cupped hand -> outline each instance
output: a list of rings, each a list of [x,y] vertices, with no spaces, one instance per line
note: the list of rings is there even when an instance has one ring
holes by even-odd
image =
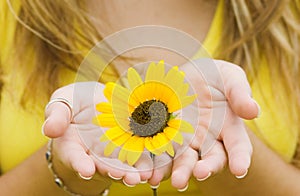
[[[204,59],[200,59],[186,64],[180,68],[185,72],[187,78],[197,94],[197,98],[199,111],[199,117],[198,126],[196,130],[195,137],[187,150],[174,160],[172,171],[172,183],[175,188],[182,189],[188,185],[188,181],[192,174],[200,181],[205,179],[223,169],[228,162],[231,173],[238,178],[242,178],[246,175],[251,162],[252,146],[246,131],[243,119],[252,119],[258,116],[260,111],[259,106],[251,96],[251,90],[244,71],[238,66],[231,63],[219,60]]]
[[[85,179],[90,179],[96,172],[104,176],[108,176],[115,180],[119,180],[123,179],[124,183],[129,186],[137,184],[150,178],[152,174],[151,171],[145,171],[141,172],[135,167],[143,166],[143,163],[148,161],[142,159],[137,166],[133,167],[121,162],[117,158],[101,157],[100,159],[96,157],[101,155],[94,156],[101,147],[99,140],[99,127],[92,123],[92,119],[96,116],[95,104],[106,101],[103,92],[104,85],[96,82],[83,82],[79,83],[76,83],[60,88],[53,93],[51,100],[62,98],[68,101],[72,107],[73,111],[64,103],[59,101],[51,103],[45,110],[46,118],[43,129],[45,135],[53,139],[53,150],[55,155],[60,159],[63,164],[72,169]]]

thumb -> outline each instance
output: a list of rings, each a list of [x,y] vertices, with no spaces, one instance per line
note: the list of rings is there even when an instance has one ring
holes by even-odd
[[[258,116],[260,112],[260,108],[256,101],[251,97],[251,89],[249,84],[245,73],[242,68],[234,64],[228,62],[222,61],[217,61],[221,67],[221,71],[224,78],[225,95],[229,103],[231,108],[234,112],[236,114],[242,118],[247,119],[252,119]]]
[[[68,100],[61,98],[53,98],[47,105],[45,111],[46,120],[45,121],[43,125],[42,130],[43,134],[51,138],[54,138],[62,136],[64,134],[68,127],[71,122],[73,114],[73,110],[71,105]]]
[[[243,89],[237,85],[238,86],[234,86],[231,90],[228,97],[226,98],[229,100],[230,106],[234,112],[235,113],[242,118],[250,120],[251,119],[258,117],[260,113],[260,107],[256,101],[247,93]]]

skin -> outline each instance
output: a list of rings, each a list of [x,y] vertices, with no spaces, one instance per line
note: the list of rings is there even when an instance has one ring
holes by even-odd
[[[225,90],[221,92],[225,95],[219,98],[224,102],[229,110],[226,120],[226,124],[218,137],[213,138],[216,142],[212,149],[199,160],[198,154],[201,144],[205,141],[201,133],[185,152],[171,163],[161,168],[148,172],[137,172],[137,168],[147,164],[147,157],[143,157],[133,168],[113,160],[121,167],[135,172],[121,171],[100,163],[91,156],[74,132],[74,124],[90,124],[85,115],[92,106],[83,96],[78,98],[73,104],[75,117],[70,126],[70,112],[67,106],[59,102],[52,104],[46,111],[46,121],[44,125],[44,135],[54,139],[53,149],[54,157],[53,163],[58,174],[67,182],[70,189],[83,194],[96,194],[103,191],[109,184],[107,176],[123,180],[126,185],[135,185],[147,179],[150,185],[156,185],[164,179],[170,176],[174,187],[178,189],[182,189],[187,186],[189,180],[192,176],[202,179],[206,178],[210,172],[215,175],[202,182],[197,182],[199,189],[208,195],[251,195],[255,194],[262,195],[295,195],[300,192],[298,184],[300,177],[299,170],[280,159],[278,155],[265,146],[258,138],[249,131],[250,141],[245,127],[240,118],[251,119],[256,117],[259,112],[258,106],[250,96],[250,88],[244,73],[235,65],[221,61],[215,61],[224,79]],[[183,30],[197,38],[199,41],[203,41],[210,25],[216,4],[214,0],[208,2],[202,1],[179,1],[175,3],[168,0],[159,2],[159,6],[154,6],[155,2],[145,1],[139,4],[134,0],[126,2],[126,9],[121,8],[118,3],[106,7],[108,12],[101,12],[104,16],[95,15],[95,17],[106,17],[113,28],[107,30],[106,35],[124,28],[144,24],[157,24],[175,27]],[[0,177],[0,190],[5,195],[67,195],[55,185],[44,159],[45,147],[30,157],[16,168]],[[184,64],[184,61],[165,51],[153,51],[151,56],[146,56],[151,60],[160,60],[162,53],[168,62],[175,64]],[[72,102],[74,85],[70,85],[57,90],[51,98],[62,97]],[[105,99],[102,94],[103,85],[94,83],[84,83],[81,87],[85,89],[97,86],[98,102]],[[119,15],[125,17],[112,19],[108,14],[111,9],[116,10]],[[145,49],[144,51],[135,51],[134,55],[145,56],[150,53]],[[249,174],[242,180],[238,180],[233,176],[243,176],[249,168]],[[203,82],[190,73],[193,82],[198,83]],[[124,71],[129,65],[120,66],[119,72]],[[78,173],[85,178],[94,177],[87,181],[78,177]],[[39,175],[33,175],[32,168],[34,168]],[[195,18],[202,18],[207,20],[195,20]],[[208,122],[202,122],[203,128]],[[145,15],[145,8],[148,13],[153,13]],[[111,1],[104,1],[107,5]],[[191,160],[187,164],[186,159]],[[18,184],[18,190],[14,187]],[[91,10],[92,15],[96,12]],[[155,13],[165,13],[159,15]],[[252,163],[250,168],[251,156]],[[130,13],[129,9],[133,9]]]
[[[242,179],[238,179],[233,176],[227,168],[203,182],[198,182],[199,189],[206,195],[290,195],[295,196],[300,194],[300,188],[298,183],[300,179],[300,174],[299,169],[288,163],[282,160],[280,156],[270,149],[258,138],[249,130],[248,133],[252,143],[253,147],[252,163],[249,169],[249,171],[246,177]]]
[[[45,160],[45,155],[46,147],[44,147],[30,157],[12,170],[6,173],[0,177],[0,184],[1,194],[6,195],[14,196],[23,195],[29,195],[36,196],[41,195],[52,196],[50,195],[64,196],[69,195],[54,183],[52,174],[49,171],[47,167],[47,163]],[[58,161],[57,159],[54,159],[53,162],[55,168],[61,177],[74,192],[79,192],[85,195],[94,195],[98,194],[104,190],[108,184],[103,183],[103,177],[95,175],[92,179],[88,181],[81,178],[78,175],[74,170]]]
[[[102,93],[104,87],[102,84],[90,82],[84,83],[76,83],[62,88],[55,92],[52,98],[61,97],[71,100],[75,89],[81,92],[73,102],[75,117],[70,127],[69,123],[70,115],[69,108],[61,103],[54,103],[47,109],[46,114],[48,118],[44,127],[46,135],[53,138],[60,137],[56,139],[61,153],[68,152],[66,158],[64,153],[61,156],[62,161],[67,165],[71,165],[74,170],[87,177],[93,175],[95,172],[94,168],[104,176],[108,176],[107,171],[116,178],[123,178],[125,184],[129,185],[134,185],[146,180],[153,186],[157,185],[164,179],[172,175],[173,186],[179,189],[184,188],[193,172],[193,168],[195,167],[194,173],[197,178],[203,178],[207,176],[209,172],[216,173],[225,166],[227,158],[226,153],[229,153],[231,172],[238,177],[245,174],[250,164],[250,159],[252,151],[252,147],[241,120],[236,113],[241,117],[249,119],[254,118],[259,112],[256,102],[249,96],[250,90],[244,72],[238,67],[232,64],[222,61],[215,61],[216,65],[222,70],[221,74],[229,80],[224,83],[229,102],[235,112],[231,111],[225,118],[225,125],[219,137],[215,138],[216,144],[211,151],[201,158],[203,159],[198,162],[198,151],[204,138],[203,130],[199,130],[199,134],[191,145],[191,148],[183,153],[182,157],[176,158],[173,164],[173,171],[171,175],[172,164],[147,172],[139,172],[133,168],[128,172],[111,168],[105,168],[100,162],[89,157],[84,146],[71,128],[75,124],[81,125],[86,124],[87,129],[94,129],[87,126],[94,114],[94,104],[105,100]],[[153,163],[147,157],[143,157],[135,166],[138,170],[139,165]],[[205,104],[210,102],[210,99],[206,100],[206,96],[202,96],[200,102],[204,104],[199,107],[205,110]],[[200,126],[205,127],[210,119],[204,116]],[[90,100],[88,94],[94,93],[98,100]],[[237,83],[229,81],[233,73],[236,77]],[[227,102],[224,96],[219,97],[215,96],[216,101],[223,99],[226,104]],[[155,161],[166,161],[167,157],[159,158]],[[189,163],[182,164],[187,159],[183,157],[189,157]],[[182,177],[181,172],[188,174],[185,179]],[[199,77],[195,75],[198,79],[194,82],[201,83]],[[129,169],[124,165],[119,165],[119,167]],[[221,140],[226,144],[224,149]],[[189,69],[192,72],[190,65],[186,65]],[[202,95],[205,91],[201,87]],[[59,122],[60,119],[66,120]],[[218,88],[218,85],[212,88]],[[84,119],[80,118],[84,115]],[[156,167],[151,165],[148,167]],[[227,108],[230,112],[231,109]]]

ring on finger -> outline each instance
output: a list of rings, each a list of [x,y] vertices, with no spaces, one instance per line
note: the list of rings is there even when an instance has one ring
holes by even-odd
[[[49,106],[53,104],[53,103],[57,103],[58,102],[62,103],[68,107],[70,112],[70,123],[73,119],[74,111],[73,112],[73,107],[69,101],[67,99],[63,98],[53,98],[53,99],[49,101],[45,108],[45,112],[49,107]]]

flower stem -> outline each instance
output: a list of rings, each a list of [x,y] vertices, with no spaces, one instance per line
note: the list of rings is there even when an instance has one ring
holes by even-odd
[[[157,196],[157,189],[156,188],[152,188],[153,192],[153,196]]]
[[[153,162],[154,160],[155,156],[156,155],[150,152],[150,156],[152,160]]]
[[[152,188],[153,194],[153,196],[157,196],[157,188]],[[150,152],[150,156],[153,162],[154,162],[155,154],[154,154]]]

